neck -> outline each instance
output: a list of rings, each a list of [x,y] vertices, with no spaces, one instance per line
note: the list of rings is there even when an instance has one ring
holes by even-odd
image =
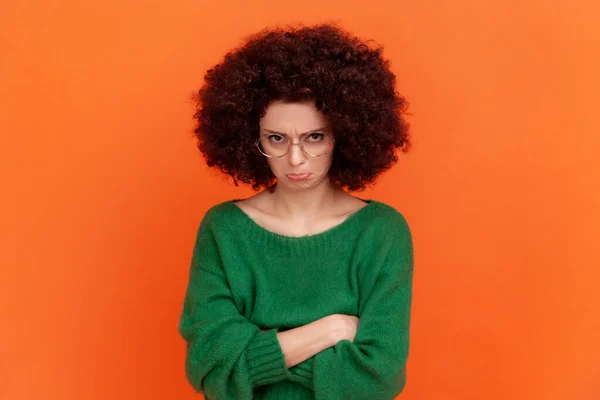
[[[297,218],[308,218],[315,217],[332,207],[339,193],[340,189],[332,185],[326,180],[319,185],[309,190],[303,191],[294,191],[279,185],[276,186],[274,191],[271,195],[273,213],[279,216],[292,219]]]

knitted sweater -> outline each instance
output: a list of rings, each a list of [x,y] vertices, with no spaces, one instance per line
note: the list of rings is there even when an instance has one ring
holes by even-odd
[[[208,400],[253,399],[317,400],[358,399],[381,400],[392,399],[403,390],[406,379],[406,365],[409,347],[409,327],[412,291],[413,249],[411,234],[405,218],[391,206],[373,200],[337,225],[321,233],[299,237],[284,236],[270,231],[259,225],[231,200],[212,207],[202,219],[197,233],[179,328],[180,333],[187,343],[186,376],[191,385]],[[354,341],[342,340],[288,370],[276,333],[306,324],[331,314],[355,315],[360,319]]]

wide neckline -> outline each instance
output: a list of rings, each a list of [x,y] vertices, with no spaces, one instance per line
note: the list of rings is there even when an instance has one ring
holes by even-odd
[[[340,223],[318,233],[314,234],[299,236],[294,236],[284,235],[270,230],[259,224],[235,203],[245,199],[233,199],[226,202],[228,204],[240,214],[248,227],[251,227],[264,234],[275,238],[290,241],[303,241],[323,238],[335,233],[345,228],[350,225],[374,206],[378,202],[371,199],[358,199],[361,200],[367,203],[367,204],[349,215]]]

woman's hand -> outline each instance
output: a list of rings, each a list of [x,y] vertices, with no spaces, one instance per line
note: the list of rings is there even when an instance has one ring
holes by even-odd
[[[346,340],[353,341],[356,334],[359,322],[359,318],[353,315],[337,314],[334,314],[321,318],[322,322],[326,324],[333,337],[334,345],[341,340]],[[260,332],[263,333],[272,328],[260,328]]]
[[[354,341],[358,327],[359,323],[359,318],[355,316],[351,315],[339,314],[333,314],[322,318],[330,324],[330,328],[335,338],[335,343],[341,340],[345,340]]]
[[[359,318],[351,315],[337,314],[331,314],[302,326],[276,333],[286,362],[286,366],[290,368],[313,356],[323,350],[336,345],[339,341],[344,340],[354,341],[359,322]],[[273,328],[263,328],[259,327],[261,334]]]

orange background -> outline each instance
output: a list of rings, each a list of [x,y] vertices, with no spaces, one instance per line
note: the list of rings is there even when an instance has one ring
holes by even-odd
[[[114,0],[99,2],[33,0],[3,3],[0,13],[0,112],[2,192],[0,252],[0,399],[198,399],[184,377],[184,344],[177,331],[195,231],[205,209],[219,201],[251,194],[204,167],[192,136],[192,92],[200,86],[204,71],[247,34],[277,23],[337,20],[354,34],[381,42],[398,78],[399,89],[411,103],[414,148],[374,187],[359,195],[391,203],[407,217],[415,240],[415,286],[408,382],[402,400],[539,399],[600,399],[599,289],[600,168],[598,123],[600,52],[599,6],[593,1],[504,1],[320,2]]]

